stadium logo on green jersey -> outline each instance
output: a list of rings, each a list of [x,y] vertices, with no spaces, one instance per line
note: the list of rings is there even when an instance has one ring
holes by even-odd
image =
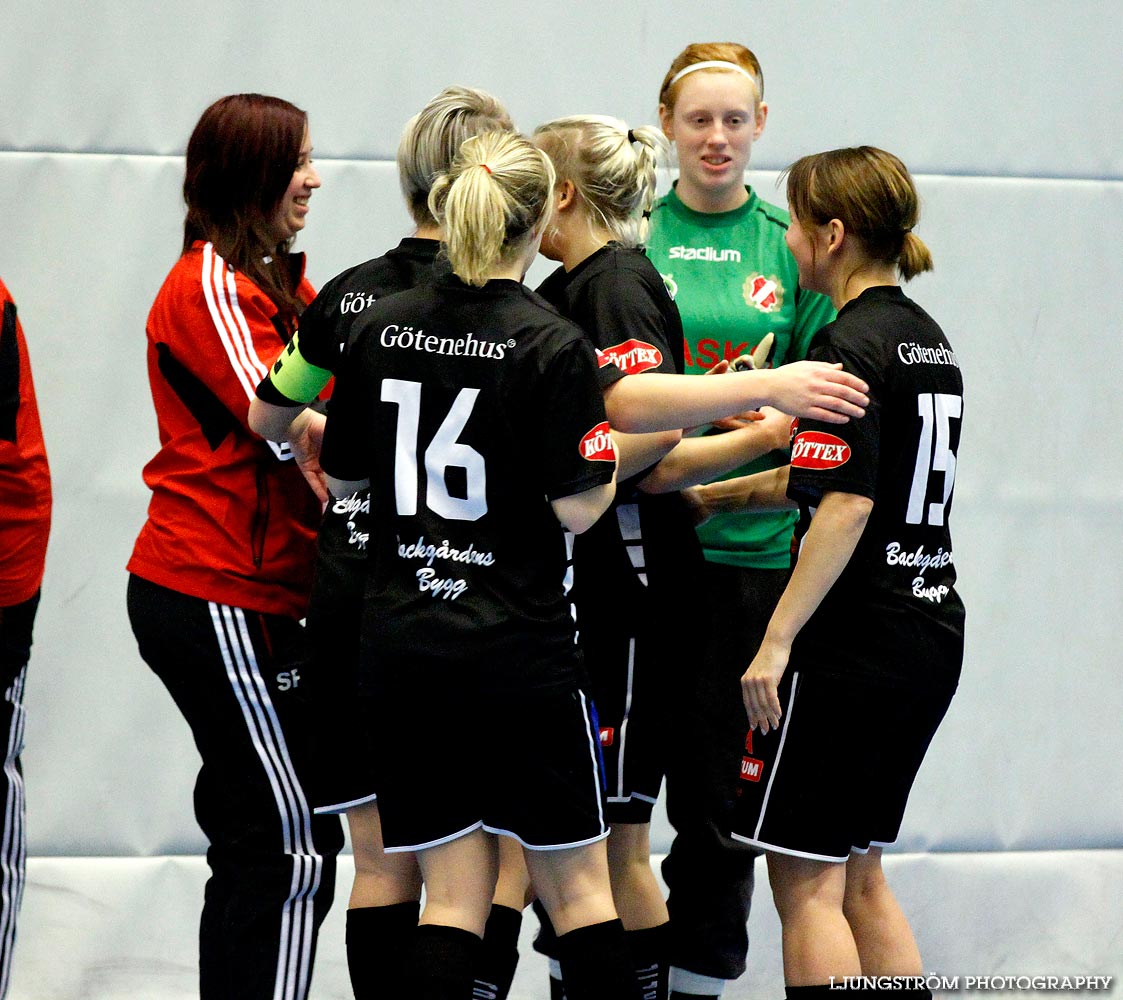
[[[689,247],[679,246],[669,247],[669,258],[673,260],[680,259],[686,261],[727,262],[734,262],[738,263],[742,260],[740,251],[730,248],[719,249],[712,247]]]

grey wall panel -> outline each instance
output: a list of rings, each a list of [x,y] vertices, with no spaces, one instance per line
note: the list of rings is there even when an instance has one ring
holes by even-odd
[[[962,587],[969,610],[968,657],[962,689],[921,776],[903,835],[908,848],[1010,849],[1046,846],[1109,846],[1123,839],[1112,798],[1097,794],[1100,775],[1120,749],[1117,720],[1123,713],[1123,687],[1115,678],[1115,609],[1123,605],[1119,520],[1123,473],[1120,451],[1104,444],[1103,428],[1123,348],[1108,317],[1120,315],[1121,263],[1110,255],[1075,261],[1092,232],[1123,229],[1123,184],[953,178],[920,176],[925,212],[919,231],[933,249],[938,270],[913,282],[912,293],[942,321],[961,357],[968,385],[968,423],[959,462],[955,529]],[[57,508],[30,690],[28,776],[32,787],[67,787],[66,797],[31,798],[37,852],[142,853],[200,849],[186,796],[195,764],[187,732],[135,654],[123,611],[124,566],[148,499],[139,472],[156,446],[144,369],[143,318],[179,244],[181,163],[177,158],[10,154],[0,157],[0,204],[9,237],[0,250],[0,268],[19,298],[33,356],[56,483]],[[396,242],[409,228],[390,164],[328,161],[302,238],[315,282]],[[1062,754],[1046,753],[1042,738],[1061,720],[1073,720]],[[761,172],[753,180],[765,196],[781,201],[773,173]],[[665,848],[671,832],[660,817],[654,841]],[[534,280],[551,268],[541,261]]]
[[[124,565],[148,500],[139,472],[157,443],[144,371],[144,318],[180,246],[182,148],[202,106],[225,92],[254,89],[285,95],[308,109],[323,182],[301,241],[314,283],[383,250],[409,231],[391,159],[403,121],[447,82],[482,85],[505,99],[522,128],[570,111],[611,111],[633,123],[653,120],[657,88],[670,57],[694,38],[737,37],[754,47],[764,62],[771,118],[754,154],[761,194],[782,204],[774,170],[809,150],[868,140],[900,153],[917,174],[926,208],[918,233],[931,245],[938,267],[909,290],[946,328],[965,368],[968,422],[959,461],[953,529],[968,617],[967,659],[961,689],[917,782],[899,849],[935,852],[907,866],[919,930],[937,940],[937,972],[1095,971],[1119,953],[1118,865],[1123,829],[1118,809],[1123,685],[1119,678],[1119,608],[1123,606],[1123,451],[1114,440],[1118,372],[1123,371],[1123,264],[1109,238],[1123,229],[1122,87],[1123,11],[1108,0],[1077,0],[1060,6],[1014,0],[903,6],[885,1],[716,0],[684,17],[682,4],[661,0],[639,8],[582,1],[536,8],[501,0],[486,7],[450,0],[419,17],[413,2],[274,4],[269,11],[210,0],[187,7],[128,0],[85,8],[6,0],[0,25],[0,273],[16,295],[30,344],[55,482],[56,514],[29,682],[26,769],[33,855],[60,855],[60,878],[31,886],[19,960],[64,977],[56,997],[128,996],[135,914],[166,903],[186,948],[197,907],[198,869],[133,880],[145,856],[202,851],[189,800],[196,762],[187,728],[136,653],[124,612]],[[80,874],[72,855],[122,856],[120,901],[99,896],[103,868]],[[778,986],[774,933],[760,926],[753,975],[771,996]],[[146,956],[145,980],[164,988],[192,962]],[[59,968],[57,941],[74,941],[78,967]],[[665,850],[671,832],[659,812],[652,843]],[[18,998],[47,996],[25,975]],[[530,278],[537,282],[553,265],[537,262]],[[328,968],[340,928],[322,953]],[[756,911],[771,915],[763,890]]]
[[[965,998],[1038,993],[1015,989],[969,987],[967,977],[1049,976],[1123,975],[1120,923],[1101,918],[1114,910],[1123,891],[1123,863],[1118,852],[1067,851],[1001,854],[896,855],[887,859],[886,874],[912,924],[928,974],[958,980],[958,987],[943,994]],[[195,927],[206,871],[202,858],[100,859],[33,859],[10,1000],[187,1000],[198,995],[195,961]],[[757,895],[749,923],[751,944],[747,972],[723,993],[727,1000],[763,1000],[783,995],[779,924],[770,902],[763,862],[757,862]],[[351,997],[344,956],[344,911],[352,870],[349,857],[341,860],[334,907],[323,924],[310,1000],[347,1000]],[[530,948],[538,922],[528,914],[522,925],[520,960],[510,1000],[530,1000],[546,996],[546,960]],[[66,962],[47,942],[66,942]],[[152,919],[153,900],[158,900],[159,919]]]
[[[310,110],[317,143],[327,157],[390,158],[404,120],[442,86],[455,82],[487,87],[506,100],[523,129],[555,115],[591,111],[618,114],[633,123],[653,120],[659,84],[672,57],[687,41],[732,37],[752,46],[762,60],[774,120],[759,153],[762,165],[776,167],[817,148],[870,141],[898,151],[919,171],[1012,176],[1120,177],[1123,158],[1115,133],[1123,115],[1117,56],[1123,48],[1123,14],[1112,0],[1076,0],[1056,8],[1010,0],[910,5],[864,0],[838,5],[822,0],[715,0],[688,17],[673,0],[657,0],[640,7],[581,0],[544,7],[503,0],[482,7],[467,0],[449,0],[420,17],[416,3],[398,0],[356,4],[332,0],[314,9],[284,2],[268,8],[205,0],[188,5],[127,0],[85,8],[10,0],[5,6],[5,58],[0,64],[0,148],[101,150],[164,153],[180,152],[200,109],[224,92],[261,90],[287,97]]]

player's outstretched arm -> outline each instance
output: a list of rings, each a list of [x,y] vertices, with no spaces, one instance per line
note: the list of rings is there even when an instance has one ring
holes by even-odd
[[[845,423],[851,418],[859,418],[865,414],[864,408],[868,403],[868,385],[862,380],[842,370],[842,365],[808,361],[800,361],[775,369],[752,372],[749,376],[768,380],[769,403],[779,409],[796,417],[804,417],[832,423]]]
[[[617,479],[626,479],[654,466],[675,450],[681,442],[681,432],[673,430],[640,435],[628,434],[613,430],[613,439],[618,458]]]
[[[791,417],[771,407],[764,407],[758,414],[759,419],[725,433],[694,437],[684,437],[638,485],[640,490],[649,493],[662,493],[680,490],[733,470],[769,452],[789,447]]]
[[[640,433],[705,424],[719,418],[768,405],[795,416],[812,417],[826,422],[845,423],[852,417],[861,417],[868,402],[866,383],[835,365],[817,362],[802,361],[776,369],[728,373],[714,378],[699,378],[693,375],[646,373],[641,377],[630,376],[619,380],[605,390],[605,404],[609,421],[614,429],[632,433]]]
[[[787,497],[790,466],[784,466],[762,472],[689,488],[681,492],[691,510],[695,525],[701,524],[716,514],[747,511],[759,513],[794,509],[797,505]]]
[[[764,640],[741,681],[743,699],[751,728],[758,728],[763,734],[778,727],[782,711],[776,690],[786,668],[794,639],[836,581],[850,559],[873,508],[873,500],[859,495],[834,491],[823,495],[804,540],[790,580],[769,622]]]
[[[333,376],[332,372],[308,362],[300,350],[300,332],[298,331],[291,342],[274,360],[266,376],[257,387],[255,398],[251,400],[248,422],[254,432],[269,440],[280,442],[290,441],[294,432],[293,423],[311,402],[315,400]]]

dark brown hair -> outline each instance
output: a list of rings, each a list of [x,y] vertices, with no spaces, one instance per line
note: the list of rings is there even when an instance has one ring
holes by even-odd
[[[235,94],[220,99],[205,110],[188,141],[183,192],[187,210],[184,227],[183,253],[197,240],[212,241],[219,256],[262,288],[283,312],[299,313],[301,306],[295,295],[294,283],[285,259],[292,240],[277,244],[272,233],[272,220],[291,181],[299,160],[307,123],[307,114],[286,100],[261,94]]]
[[[919,219],[919,198],[912,178],[903,162],[891,153],[871,146],[838,149],[806,156],[786,168],[788,201],[792,213],[801,224],[823,225],[836,218],[842,222],[848,235],[855,236],[873,259],[896,265],[903,281],[934,267],[928,247],[912,231]]]

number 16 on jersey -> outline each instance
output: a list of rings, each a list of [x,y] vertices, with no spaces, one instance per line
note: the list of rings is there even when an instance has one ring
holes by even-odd
[[[479,393],[476,388],[462,388],[425,451],[423,458],[426,481],[425,505],[438,516],[452,520],[475,521],[487,512],[485,460],[479,452],[458,440],[471,415]],[[417,512],[419,462],[418,447],[422,386],[420,382],[396,379],[384,379],[381,388],[381,401],[397,404],[398,410],[395,441],[394,479],[397,514],[413,517]],[[467,495],[458,498],[450,493],[446,477],[448,468],[464,469]]]

